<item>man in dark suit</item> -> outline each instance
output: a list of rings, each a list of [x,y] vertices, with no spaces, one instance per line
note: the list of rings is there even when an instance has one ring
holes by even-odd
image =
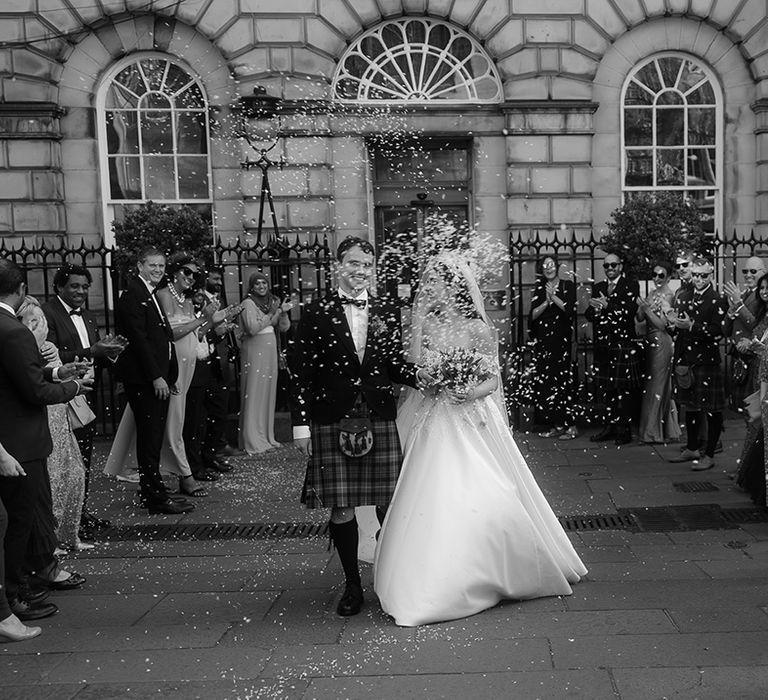
[[[593,285],[591,298],[585,316],[593,325],[594,362],[598,389],[605,398],[607,412],[605,428],[590,438],[593,442],[604,441],[614,438],[616,445],[631,443],[632,399],[632,393],[642,385],[642,365],[638,346],[633,342],[636,335],[634,321],[639,293],[639,286],[636,281],[626,279],[623,273],[623,263],[618,255],[611,253],[604,258],[603,265],[606,279]]]
[[[358,528],[354,510],[355,506],[374,505],[381,519],[391,499],[402,462],[402,454],[395,422],[397,408],[393,383],[417,386],[417,369],[404,361],[398,311],[368,296],[368,288],[374,264],[373,246],[363,239],[350,237],[340,243],[337,254],[338,290],[325,298],[314,301],[304,308],[297,331],[292,416],[295,445],[309,458],[301,501],[309,508],[331,507],[329,531],[344,570],[346,585],[336,611],[343,616],[355,615],[362,609],[363,597],[357,558]],[[373,438],[373,450],[359,456],[348,456],[340,450],[341,420],[357,416],[369,419]],[[429,376],[419,369],[419,380],[429,382]]]
[[[0,259],[0,401],[0,442],[19,463],[25,476],[0,476],[0,497],[8,514],[8,526],[5,538],[6,591],[12,612],[23,621],[49,616],[58,610],[53,604],[32,604],[22,599],[20,593],[26,585],[27,575],[33,570],[53,588],[71,588],[81,586],[85,579],[74,573],[62,580],[56,577],[57,566],[52,554],[56,544],[50,486],[45,462],[53,449],[48,424],[47,405],[67,402],[76,395],[88,392],[91,381],[76,378],[79,368],[71,364],[52,370],[44,370],[37,344],[32,332],[17,319],[15,314],[25,297],[25,285],[21,270],[11,261]]]
[[[116,367],[135,418],[136,428],[136,453],[140,482],[140,500],[151,514],[178,514],[192,511],[194,507],[187,502],[171,500],[158,470],[168,408],[168,401],[178,375],[178,367],[170,325],[155,296],[156,285],[162,280],[165,269],[165,257],[162,252],[150,246],[141,251],[137,264],[138,275],[130,279],[117,304],[117,327],[128,340],[128,345],[119,357]]]
[[[671,463],[693,461],[692,471],[708,470],[714,466],[714,456],[723,424],[723,411],[726,405],[723,374],[719,346],[727,310],[727,302],[714,287],[712,281],[713,267],[706,259],[696,258],[691,265],[692,288],[682,292],[675,301],[674,312],[671,317],[676,329],[674,357],[676,386],[675,391],[677,401],[686,411],[687,446],[680,454],[670,459]],[[707,436],[703,454],[699,448],[699,429],[703,419],[707,419]],[[690,383],[678,374],[684,368],[688,368]]]
[[[91,272],[84,266],[65,264],[54,274],[53,285],[56,295],[41,306],[49,326],[48,340],[56,346],[63,364],[77,360],[92,360],[98,369],[116,360],[125,345],[125,339],[111,335],[102,338],[94,316],[85,306],[92,281]],[[80,533],[81,539],[92,539],[96,532],[109,526],[109,522],[96,517],[88,511],[87,503],[93,445],[96,429],[96,421],[73,431],[79,445],[85,467],[85,492]],[[89,394],[89,404],[93,410],[92,398]]]

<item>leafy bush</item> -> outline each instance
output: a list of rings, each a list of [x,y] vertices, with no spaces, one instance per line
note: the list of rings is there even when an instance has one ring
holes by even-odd
[[[631,275],[649,279],[654,263],[662,261],[673,262],[676,255],[682,251],[690,251],[697,254],[707,254],[709,246],[706,234],[703,230],[699,211],[692,200],[671,192],[634,194],[625,204],[612,212],[612,220],[608,222],[609,233],[602,238],[600,247],[608,253],[615,253],[624,260],[626,270]]]
[[[191,254],[198,258],[204,266],[212,264],[212,237],[210,225],[197,211],[187,206],[175,207],[159,204],[151,201],[127,212],[124,220],[112,222],[117,248],[115,255],[115,262],[122,276],[135,268],[139,252],[145,247],[151,245],[156,247],[168,256],[174,252],[183,251]]]

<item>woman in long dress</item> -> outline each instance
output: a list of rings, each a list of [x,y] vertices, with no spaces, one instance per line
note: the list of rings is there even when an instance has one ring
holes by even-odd
[[[288,321],[287,313],[292,306],[289,302],[282,303],[270,292],[268,278],[258,271],[250,276],[248,283],[248,297],[243,301],[240,322],[242,341],[240,353],[241,361],[241,404],[239,434],[239,447],[249,454],[254,455],[281,446],[274,436],[274,423],[278,376],[278,355],[276,342],[275,327]]]
[[[656,264],[653,268],[653,283],[654,287],[645,299],[638,299],[637,322],[645,322],[647,347],[645,362],[645,383],[643,392],[639,433],[640,441],[646,443],[663,443],[680,438],[681,433],[675,404],[672,400],[672,386],[671,379],[673,352],[673,341],[669,332],[667,315],[672,309],[674,293],[669,287],[671,267],[666,264]]]
[[[410,392],[398,414],[398,427],[404,448],[403,468],[381,532],[375,556],[374,585],[384,611],[393,616],[398,625],[412,626],[465,617],[493,606],[503,599],[524,599],[572,593],[571,586],[587,572],[534,479],[509,430],[500,393],[495,335],[484,313],[481,295],[467,264],[454,254],[443,253],[428,264],[418,294],[412,338],[412,358],[424,357],[424,353],[459,348],[480,351],[494,368],[491,377],[464,388]]]

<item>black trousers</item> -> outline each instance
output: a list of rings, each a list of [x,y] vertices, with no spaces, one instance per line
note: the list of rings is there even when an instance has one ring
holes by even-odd
[[[93,448],[93,444],[96,432],[96,422],[95,420],[85,426],[72,431],[76,439],[82,456],[85,469],[85,486],[83,506],[83,513],[87,513],[87,507]]]
[[[205,419],[205,429],[201,449],[202,457],[204,465],[210,465],[216,454],[227,445],[226,431],[230,388],[227,382],[221,378],[212,377],[205,389],[204,399]]]
[[[29,572],[42,570],[53,562],[55,548],[57,544],[49,478],[45,459],[20,463],[26,473],[25,477],[0,477],[0,499],[7,513],[7,528],[4,540],[4,556],[6,595],[13,598]]]
[[[125,393],[134,415],[136,426],[136,453],[140,482],[141,497],[146,502],[166,500],[159,468],[161,451],[167,418],[169,401],[157,398],[152,386],[148,384],[125,384]]]
[[[0,621],[4,620],[9,617],[11,613],[6,594],[5,565],[4,543],[8,522],[8,515],[2,502],[0,499]]]
[[[205,465],[201,451],[203,439],[206,427],[206,422],[205,418],[206,408],[204,401],[205,385],[191,385],[187,391],[185,407],[185,416],[182,434],[185,450],[193,475],[203,470]]]

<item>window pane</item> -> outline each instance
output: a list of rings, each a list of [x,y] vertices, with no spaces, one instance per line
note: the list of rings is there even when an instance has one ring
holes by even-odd
[[[438,150],[428,150],[417,147],[413,150],[402,154],[396,158],[380,155],[376,156],[376,180],[390,183],[403,182],[465,181],[469,179],[467,150],[454,149]]]
[[[199,108],[205,106],[205,101],[199,86],[194,83],[176,97],[175,104],[177,108]]]
[[[162,94],[153,92],[146,95],[142,100],[140,107],[147,109],[154,109],[167,110],[171,109],[171,104],[167,97]]]
[[[672,108],[657,109],[656,116],[656,141],[658,145],[680,145],[684,144],[684,110]]]
[[[125,86],[132,92],[140,96],[146,92],[146,85],[143,77],[139,71],[136,64],[132,64],[121,71],[115,78],[115,82]]]
[[[625,109],[625,142],[627,146],[640,145],[652,146],[652,117],[653,113],[651,109]]]
[[[657,105],[681,105],[685,103],[681,95],[676,91],[668,90],[658,95],[657,100]]]
[[[207,157],[180,156],[177,160],[178,162],[179,198],[184,199],[205,199],[209,198],[207,164]]]
[[[683,149],[664,149],[657,151],[657,186],[665,186],[684,185],[683,155]]]
[[[688,151],[688,185],[715,185],[716,161],[716,152],[714,148],[707,149],[703,148],[693,148]]]
[[[188,73],[178,66],[174,65],[171,65],[168,70],[165,83],[164,92],[170,95],[174,95],[191,82],[192,78]]]
[[[680,81],[678,85],[679,90],[684,93],[697,84],[706,79],[706,76],[699,66],[692,62],[687,61],[684,66]]]
[[[196,112],[179,112],[176,114],[177,126],[177,131],[176,136],[178,153],[191,153],[202,154],[207,152],[206,125],[205,117],[204,113]]]
[[[688,115],[689,122],[688,129],[689,144],[700,144],[713,145],[716,139],[715,132],[715,108],[690,108]]]
[[[145,156],[143,159],[144,165],[145,187],[145,198],[155,200],[177,199],[176,193],[174,160],[173,156]]]
[[[636,74],[635,79],[649,88],[651,92],[656,93],[660,90],[662,86],[657,71],[655,62],[652,62],[645,66]]]
[[[140,167],[140,157],[117,156],[108,158],[110,189],[110,198],[115,199],[142,199]]]
[[[632,80],[628,86],[625,95],[625,105],[649,105],[653,103],[654,99],[654,95],[650,93],[634,80]]]
[[[138,154],[139,150],[138,139],[138,134],[137,113],[133,111],[106,112],[107,140],[107,151],[111,154]]]
[[[149,84],[150,90],[161,90],[162,88],[168,62],[162,59],[144,59],[139,62]]]
[[[105,106],[106,109],[125,108],[135,108],[138,103],[138,98],[126,89],[114,82],[108,90]]]
[[[715,104],[715,100],[714,91],[711,84],[707,82],[687,95],[687,97],[689,104]]]
[[[659,67],[662,74],[665,87],[674,87],[677,83],[678,75],[683,62],[682,59],[673,57],[666,57],[658,60]]]
[[[141,113],[141,125],[142,149],[144,153],[172,153],[173,149],[173,145],[171,121],[171,111],[147,111]]]
[[[625,186],[649,186],[653,184],[653,155],[651,150],[626,150],[627,164],[625,182]]]

